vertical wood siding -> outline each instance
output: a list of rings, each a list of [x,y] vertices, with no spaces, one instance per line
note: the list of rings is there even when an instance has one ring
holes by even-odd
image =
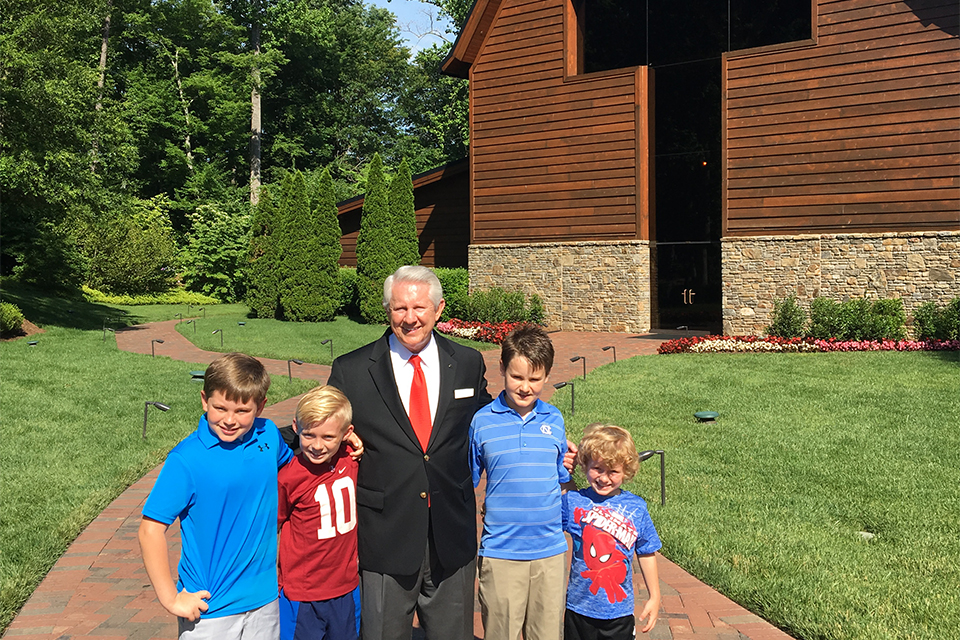
[[[638,157],[645,148],[638,144],[640,99],[636,68],[579,76],[567,76],[564,25],[567,0],[504,0],[470,71],[472,190],[472,242],[480,244],[572,240],[647,238],[648,232],[638,204]]]
[[[960,42],[957,37],[960,6],[956,0],[896,1],[868,0],[818,0],[814,18],[816,44],[727,55],[724,62],[725,105],[724,140],[726,165],[723,232],[725,236],[916,230],[954,230],[960,228]]]

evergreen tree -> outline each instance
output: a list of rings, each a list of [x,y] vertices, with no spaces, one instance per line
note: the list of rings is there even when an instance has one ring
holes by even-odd
[[[400,266],[391,248],[392,243],[389,236],[391,229],[387,187],[383,173],[383,165],[379,154],[375,154],[368,169],[367,185],[356,248],[357,264],[357,284],[361,315],[368,323],[385,323],[387,319],[382,303],[383,282],[396,268]]]
[[[278,210],[269,188],[264,188],[261,192],[261,197],[254,214],[247,274],[247,288],[246,303],[258,318],[276,318],[278,311],[279,262],[276,244],[278,240]]]
[[[280,302],[283,319],[297,321],[328,321],[333,319],[339,302],[338,275],[338,263],[340,251],[338,226],[335,204],[332,199],[332,183],[328,175],[321,179],[321,190],[326,184],[328,195],[324,199],[324,207],[312,206],[306,181],[301,171],[286,175],[283,181],[281,203],[283,223],[281,236],[283,248],[281,268]]]
[[[399,265],[419,265],[420,257],[412,179],[410,168],[405,158],[391,182],[389,192],[389,205],[392,229],[389,236],[394,246],[393,251]]]

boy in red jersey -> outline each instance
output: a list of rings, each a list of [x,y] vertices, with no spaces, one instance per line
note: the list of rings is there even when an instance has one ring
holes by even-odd
[[[279,496],[278,504],[280,611],[281,640],[310,637],[328,640],[356,640],[358,633],[356,613],[359,595],[356,500],[357,462],[349,456],[344,438],[352,433],[352,408],[348,399],[335,387],[321,385],[308,393],[299,401],[293,426],[300,439],[301,453],[278,472]]]

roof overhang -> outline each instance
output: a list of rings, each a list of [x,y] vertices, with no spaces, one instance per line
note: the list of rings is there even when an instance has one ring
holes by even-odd
[[[488,33],[503,0],[476,0],[464,26],[447,57],[441,64],[441,71],[447,75],[464,78],[469,78],[469,70],[476,58]]]
[[[462,159],[452,162],[416,175],[412,177],[412,181],[414,190],[419,188],[462,173],[469,169],[469,162],[467,157]],[[337,203],[338,215],[342,215],[354,211],[362,209],[364,201],[364,193],[350,199]]]

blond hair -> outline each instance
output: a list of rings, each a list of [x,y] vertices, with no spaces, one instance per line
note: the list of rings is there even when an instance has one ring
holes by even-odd
[[[334,419],[340,426],[342,431],[352,423],[352,407],[346,396],[338,388],[328,385],[321,385],[307,392],[298,403],[296,411],[296,419],[299,430],[304,430],[330,419]]]
[[[205,371],[203,391],[207,399],[211,398],[214,392],[221,391],[227,400],[245,402],[252,400],[259,406],[265,399],[271,382],[270,377],[263,365],[257,359],[245,354],[233,352],[223,355],[212,362]]]
[[[598,461],[609,467],[621,467],[624,475],[625,480],[630,480],[637,472],[639,465],[638,451],[630,434],[625,428],[610,424],[592,423],[585,428],[583,437],[578,447],[577,464],[585,467],[590,461]]]

